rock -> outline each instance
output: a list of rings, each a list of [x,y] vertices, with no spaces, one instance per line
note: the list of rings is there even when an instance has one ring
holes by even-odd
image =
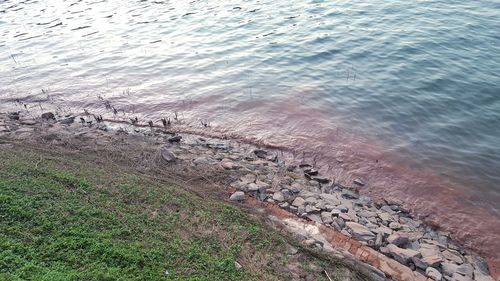
[[[246,174],[246,175],[240,178],[240,181],[245,183],[249,183],[257,181],[256,180],[256,176],[252,174]]]
[[[488,264],[485,259],[479,256],[475,255],[471,256],[467,256],[467,260],[473,265],[475,269],[484,275],[489,275],[489,269]]]
[[[474,269],[472,265],[467,263],[459,266],[458,267],[456,271],[456,273],[460,274],[467,277],[472,278],[473,276]]]
[[[344,189],[341,194],[342,197],[346,199],[357,199],[359,198],[359,194],[357,194],[354,192],[350,190]]]
[[[312,213],[308,214],[307,214],[307,218],[308,218],[312,221],[320,223],[322,223],[322,220],[320,216],[316,214]],[[307,207],[305,208],[307,209]],[[307,212],[307,210],[305,211]]]
[[[305,209],[306,213],[320,212],[319,211],[321,210],[312,205],[306,205]]]
[[[241,264],[240,264],[236,261],[234,262],[236,270],[242,270],[242,268],[243,268]]]
[[[229,160],[224,160],[220,163],[221,167],[222,167],[227,170],[232,170],[237,169],[241,167],[240,165],[233,162]]]
[[[380,248],[382,246],[383,240],[383,235],[381,233],[377,233],[376,238],[374,244],[375,248]]]
[[[283,193],[279,191],[274,193],[272,198],[274,198],[272,199],[279,202],[283,202],[285,200],[284,197]]]
[[[177,136],[179,135],[168,138],[168,142],[172,143],[177,142],[177,143],[181,141],[182,140],[182,136]]]
[[[403,249],[395,245],[391,244],[390,243],[387,247],[388,250],[394,259],[403,264],[407,265],[409,261],[413,259],[413,258],[417,258],[421,256],[421,254],[417,251],[409,249]]]
[[[244,200],[245,196],[245,193],[241,191],[237,191],[235,192],[230,196],[230,200],[233,201],[240,201]]]
[[[255,150],[253,152],[258,158],[265,159],[268,153],[267,151],[259,149]]]
[[[51,112],[45,112],[47,113],[43,113],[41,116],[42,119],[51,120],[55,120],[55,115]]]
[[[35,120],[31,119],[24,119],[20,121],[20,124],[25,125],[35,125],[38,123]]]
[[[299,207],[304,205],[305,204],[305,200],[301,197],[296,197],[292,203],[292,206]]]
[[[315,181],[321,184],[326,184],[330,182],[330,180],[326,178],[318,177],[311,177],[311,180]]]
[[[460,274],[456,273],[454,273],[450,279],[450,281],[472,281],[472,278],[468,277],[469,276],[464,276]]]
[[[175,162],[177,158],[175,154],[168,149],[167,147],[162,147],[160,150],[161,162],[171,163]]]
[[[443,262],[443,258],[441,256],[437,255],[433,256],[427,256],[422,258],[421,260],[423,264],[427,267],[437,267]]]
[[[304,170],[304,174],[305,174],[307,178],[311,178],[310,177],[318,175],[320,173],[316,170],[311,168],[309,169]]]
[[[8,118],[12,120],[19,120],[20,118],[19,112],[12,112],[8,114]]]
[[[494,281],[494,280],[491,276],[483,274],[481,271],[477,270],[475,270],[474,273],[474,280],[477,281]]]
[[[436,281],[441,281],[442,277],[442,274],[436,269],[432,267],[428,267],[425,272],[426,276],[427,276],[432,279]]]
[[[70,118],[66,118],[60,121],[59,123],[66,125],[69,125],[74,123],[74,121],[75,117],[68,117]]]
[[[288,165],[286,169],[288,172],[293,172],[297,167],[294,165]]]
[[[452,261],[458,264],[462,264],[464,261],[464,260],[461,254],[456,251],[447,249],[442,252],[443,257],[448,260]]]
[[[377,212],[377,216],[383,221],[391,221],[393,220],[391,215],[390,214],[385,212],[379,212],[381,211]]]
[[[328,212],[322,212],[321,214],[321,218],[323,222],[323,223],[327,224],[331,224],[333,221],[332,213]]]
[[[346,222],[346,226],[350,231],[351,234],[353,238],[362,241],[366,241],[371,240],[375,238],[375,234],[369,230],[369,229],[362,225],[354,222]]]
[[[373,212],[366,210],[362,210],[358,212],[357,211],[357,215],[361,217],[368,218],[372,218],[377,216],[378,215],[374,212]]]
[[[337,197],[337,196],[333,194],[322,193],[318,196],[327,203],[331,205],[336,206],[341,204],[341,202]]]
[[[259,186],[255,183],[251,182],[252,183],[247,184],[247,186],[246,190],[249,192],[257,192],[259,190]]]
[[[208,164],[208,159],[205,157],[199,157],[195,159],[194,159],[193,163],[197,165]]]
[[[402,227],[400,223],[395,222],[391,222],[389,225],[390,228],[394,230],[400,230]]]
[[[340,218],[344,220],[345,221],[352,221],[352,220],[351,216],[346,213],[341,213],[337,216]]]
[[[388,243],[393,244],[399,247],[409,242],[409,236],[407,233],[401,232],[396,232],[388,236],[387,241]]]
[[[420,246],[419,252],[421,253],[423,257],[440,256],[442,255],[438,246],[425,243],[421,243]]]
[[[447,262],[443,262],[441,265],[442,273],[447,276],[451,276],[457,271],[458,267],[459,266],[453,263]]]
[[[360,179],[358,178],[353,181],[354,183],[355,184],[360,186],[364,186],[366,184]]]
[[[392,229],[389,228],[384,226],[379,226],[379,227],[375,229],[376,234],[377,233],[380,233],[384,236],[382,237],[387,237],[393,233]]]

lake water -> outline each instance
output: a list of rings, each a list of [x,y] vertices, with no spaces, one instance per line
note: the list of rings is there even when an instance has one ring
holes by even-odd
[[[24,1],[0,1],[0,110],[80,112],[84,109],[113,118],[128,120],[136,116],[143,122],[173,116],[176,110],[186,128],[216,136],[226,136],[281,148],[306,161],[321,164],[323,171],[348,184],[356,176],[368,183],[362,192],[373,195],[398,198],[414,209],[415,213],[453,233],[465,243],[497,258],[500,251],[500,29],[500,1],[406,1],[402,0],[340,1],[143,1],[120,0],[98,1]],[[105,107],[105,102],[118,109],[117,115]],[[202,127],[201,122],[210,122],[210,128]]]

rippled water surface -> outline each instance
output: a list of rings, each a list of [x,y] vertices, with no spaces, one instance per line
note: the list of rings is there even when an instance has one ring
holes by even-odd
[[[24,1],[0,1],[0,110],[36,110],[81,111],[85,109],[115,118],[126,119],[137,116],[144,122],[170,116],[177,110],[186,127],[214,135],[225,135],[288,149],[306,161],[319,161],[330,174],[345,180],[360,177],[367,181],[366,193],[392,195],[406,202],[427,218],[431,217],[446,229],[465,232],[463,239],[475,247],[490,242],[468,236],[484,232],[500,233],[500,3],[496,1],[405,1],[401,0],[341,1],[141,1],[121,0],[99,1]],[[116,117],[103,105],[108,102],[119,111]],[[210,129],[201,125],[201,121],[210,123]],[[492,248],[500,249],[499,240]]]

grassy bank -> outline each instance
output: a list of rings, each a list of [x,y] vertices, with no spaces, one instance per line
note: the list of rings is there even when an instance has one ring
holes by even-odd
[[[144,176],[128,170],[91,163],[77,157],[14,147],[0,152],[0,280],[244,280],[289,280],[293,271],[313,280],[328,280],[323,273],[326,269],[332,279],[364,279],[361,274],[337,261],[302,248],[288,237],[271,230],[260,222],[233,206],[223,202],[200,197],[180,187],[162,180]],[[299,254],[289,255],[292,243],[299,250]],[[244,267],[237,269],[236,261]]]

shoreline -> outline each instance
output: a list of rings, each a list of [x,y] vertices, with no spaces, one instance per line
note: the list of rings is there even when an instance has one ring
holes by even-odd
[[[161,143],[160,156],[167,163],[181,162],[190,165],[216,165],[230,174],[228,183],[235,190],[231,196],[234,201],[240,201],[241,197],[273,205],[319,228],[326,228],[330,232],[359,242],[360,246],[376,250],[381,256],[376,259],[390,258],[419,276],[427,276],[435,280],[476,280],[485,281],[492,280],[483,260],[451,239],[450,234],[435,230],[412,216],[398,201],[382,200],[374,201],[356,191],[366,184],[360,179],[355,179],[351,187],[345,186],[323,177],[314,163],[293,163],[285,162],[283,155],[277,152],[230,140],[207,139],[185,134],[172,134],[175,130],[169,132],[163,128],[151,128],[147,125],[134,127],[124,122],[118,126],[105,119],[98,123],[91,116],[77,115],[55,118],[54,114],[44,114],[44,118],[27,118],[21,114],[0,114],[0,139],[22,140],[26,141],[26,137],[36,134],[45,141],[58,143],[58,134],[65,131],[66,137],[77,137],[86,135],[93,131],[113,135],[118,133],[127,136],[129,132],[147,137]],[[328,248],[320,237],[303,239],[323,249]],[[94,120],[93,124],[78,122],[80,117],[85,120]],[[387,268],[379,268],[387,277],[391,277]],[[490,260],[490,266],[495,274],[494,263]],[[39,129],[45,127],[46,131]]]

